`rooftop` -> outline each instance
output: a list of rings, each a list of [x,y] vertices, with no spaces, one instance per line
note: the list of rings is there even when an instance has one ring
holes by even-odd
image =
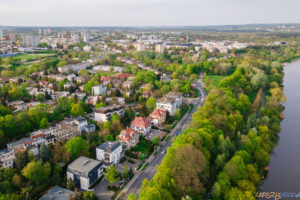
[[[69,195],[73,195],[74,197],[74,192],[70,190],[64,188],[58,187],[60,186],[55,186],[55,187],[51,189],[48,193],[41,197],[39,200],[67,200],[69,199]]]
[[[81,176],[88,177],[88,173],[95,168],[101,166],[102,164],[101,162],[84,156],[81,156],[75,160],[70,164],[68,166],[68,171],[71,170],[71,171],[81,175]]]
[[[120,146],[121,146],[121,143],[120,142],[112,141],[107,141],[103,143],[96,148],[101,149],[107,152],[112,152]]]

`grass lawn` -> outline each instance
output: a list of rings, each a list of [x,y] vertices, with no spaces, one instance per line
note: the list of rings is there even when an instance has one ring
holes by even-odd
[[[207,75],[207,78],[211,79],[217,87],[217,85],[218,85],[220,81],[226,77],[228,76],[220,75]]]
[[[55,54],[23,54],[21,55],[20,55],[13,57],[19,59],[24,60],[33,60],[47,57]]]
[[[153,143],[150,141],[140,138],[140,142],[134,147],[132,149],[133,152],[141,152],[146,155],[151,154],[153,150]]]

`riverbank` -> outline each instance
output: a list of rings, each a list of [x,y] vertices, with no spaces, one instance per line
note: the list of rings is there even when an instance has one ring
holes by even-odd
[[[299,134],[300,126],[299,122],[300,114],[300,108],[298,104],[300,100],[300,93],[298,87],[300,84],[299,76],[300,74],[300,58],[284,66],[284,72],[285,73],[284,80],[284,93],[288,102],[284,103],[285,109],[283,112],[285,119],[281,123],[281,131],[278,137],[279,137],[278,144],[274,148],[272,152],[270,161],[269,165],[270,170],[266,178],[263,182],[262,191],[267,192],[299,192],[300,188],[300,174],[298,173],[300,168],[300,163],[299,159],[300,151],[300,132]]]

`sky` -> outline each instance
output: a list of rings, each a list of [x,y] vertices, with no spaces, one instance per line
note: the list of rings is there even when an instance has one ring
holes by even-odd
[[[215,25],[230,25],[241,24],[264,23],[300,23],[300,0],[0,0],[0,25],[17,26],[182,26]]]

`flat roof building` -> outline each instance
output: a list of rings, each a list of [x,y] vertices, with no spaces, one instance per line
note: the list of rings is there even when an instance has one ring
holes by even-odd
[[[67,180],[71,179],[73,180],[76,187],[79,187],[84,190],[88,190],[88,188],[100,178],[103,174],[102,164],[100,161],[92,159],[89,158],[84,156],[81,156],[75,160],[70,164],[68,165],[67,174]]]
[[[59,187],[60,186],[55,186],[55,187],[51,189],[48,193],[41,197],[39,200],[69,200],[69,197],[73,196],[74,198],[74,194],[75,195],[73,191],[63,188]]]

